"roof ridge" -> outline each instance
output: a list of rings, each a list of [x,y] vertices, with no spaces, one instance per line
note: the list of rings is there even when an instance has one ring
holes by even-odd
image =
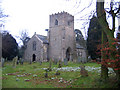
[[[36,35],[43,36],[45,35],[36,34]],[[47,37],[46,35],[45,37]]]
[[[42,35],[38,34],[35,35],[39,38],[39,39],[43,41],[43,43],[48,43],[47,36]]]

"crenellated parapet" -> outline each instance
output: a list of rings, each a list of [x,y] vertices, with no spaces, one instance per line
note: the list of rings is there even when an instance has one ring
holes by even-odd
[[[59,12],[51,15],[49,16],[54,16],[63,15],[67,15],[73,17],[75,16],[73,16],[67,12],[63,11],[61,12]]]

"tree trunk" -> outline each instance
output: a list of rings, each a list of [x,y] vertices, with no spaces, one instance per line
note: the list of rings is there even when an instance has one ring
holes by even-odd
[[[108,41],[109,45],[109,47],[111,47],[115,49],[117,47],[111,43],[115,42],[114,41],[114,37],[115,25],[115,16],[112,17],[113,21],[113,25],[114,23],[113,28],[112,30],[108,28],[110,27],[109,26],[106,20],[106,14],[104,9],[104,0],[103,1],[103,2],[99,2],[99,0],[97,0],[96,10],[97,12],[98,20],[103,29],[103,30],[107,36]],[[114,68],[113,69],[116,74],[117,80],[118,78],[118,82],[120,85],[120,70],[115,71]],[[115,59],[115,54],[114,56],[112,52],[109,58],[113,60]],[[103,75],[104,75],[104,74],[103,73]]]
[[[108,69],[105,65],[101,65],[101,79],[105,81],[108,79]],[[102,42],[101,40],[102,44],[102,49],[104,48],[103,44],[104,46],[104,42],[107,42],[107,37],[103,30],[102,31],[102,40],[101,38]],[[102,51],[101,52],[101,61],[106,58],[108,58],[104,56],[104,52]]]
[[[106,14],[104,12],[104,2],[97,2],[97,6],[96,9],[97,7],[97,12],[98,20],[103,30],[102,31],[102,47],[103,49],[104,40],[105,42],[107,38],[105,38],[105,35],[107,35],[106,32],[106,27],[105,29],[104,25],[107,26],[108,26],[108,23],[105,22],[107,22],[106,19]],[[105,81],[108,77],[108,69],[105,65],[101,65],[101,79]],[[101,54],[101,60],[102,60],[106,57],[103,57],[104,53],[102,51]]]
[[[101,80],[106,81],[108,78],[108,69],[105,65],[101,65]]]

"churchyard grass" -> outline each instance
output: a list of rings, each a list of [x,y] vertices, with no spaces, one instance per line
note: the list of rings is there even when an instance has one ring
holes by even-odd
[[[5,88],[108,88],[115,87],[115,84],[112,84],[116,82],[114,80],[110,82],[101,82],[100,79],[100,65],[95,63],[88,63],[84,64],[85,66],[85,68],[88,72],[88,77],[82,77],[80,74],[80,70],[79,66],[83,64],[78,63],[68,62],[68,65],[64,65],[60,68],[58,68],[58,63],[57,65],[53,64],[52,63],[51,69],[52,67],[52,71],[48,71],[48,76],[49,77],[45,78],[46,69],[49,68],[49,62],[43,62],[41,66],[39,62],[37,62],[30,64],[28,63],[30,62],[24,62],[24,64],[22,65],[16,65],[16,67],[15,69],[12,65],[12,62],[5,62],[5,66],[2,69],[2,87]],[[109,73],[110,79],[114,77],[114,73],[110,68]],[[55,75],[56,71],[60,72],[60,75]]]

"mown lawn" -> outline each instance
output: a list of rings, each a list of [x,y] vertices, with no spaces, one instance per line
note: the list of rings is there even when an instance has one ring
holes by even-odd
[[[6,66],[2,68],[2,88],[112,88],[116,87],[116,83],[114,79],[114,73],[111,71],[109,75],[111,79],[105,82],[100,81],[100,65],[99,65],[95,63],[87,63],[83,65],[85,65],[89,75],[88,77],[81,77],[80,72],[79,66],[81,65],[81,64],[70,62],[69,62],[67,66],[63,65],[62,68],[58,68],[58,64],[56,65],[52,64],[52,71],[50,71],[48,72],[48,76],[46,79],[45,74],[46,73],[45,69],[49,67],[49,62],[43,62],[41,66],[40,63],[34,63],[30,64],[27,62],[26,62],[22,65],[17,65],[15,69],[14,67],[13,69],[12,62],[6,62],[5,65]],[[60,75],[55,75],[56,71],[57,68],[60,73]]]

